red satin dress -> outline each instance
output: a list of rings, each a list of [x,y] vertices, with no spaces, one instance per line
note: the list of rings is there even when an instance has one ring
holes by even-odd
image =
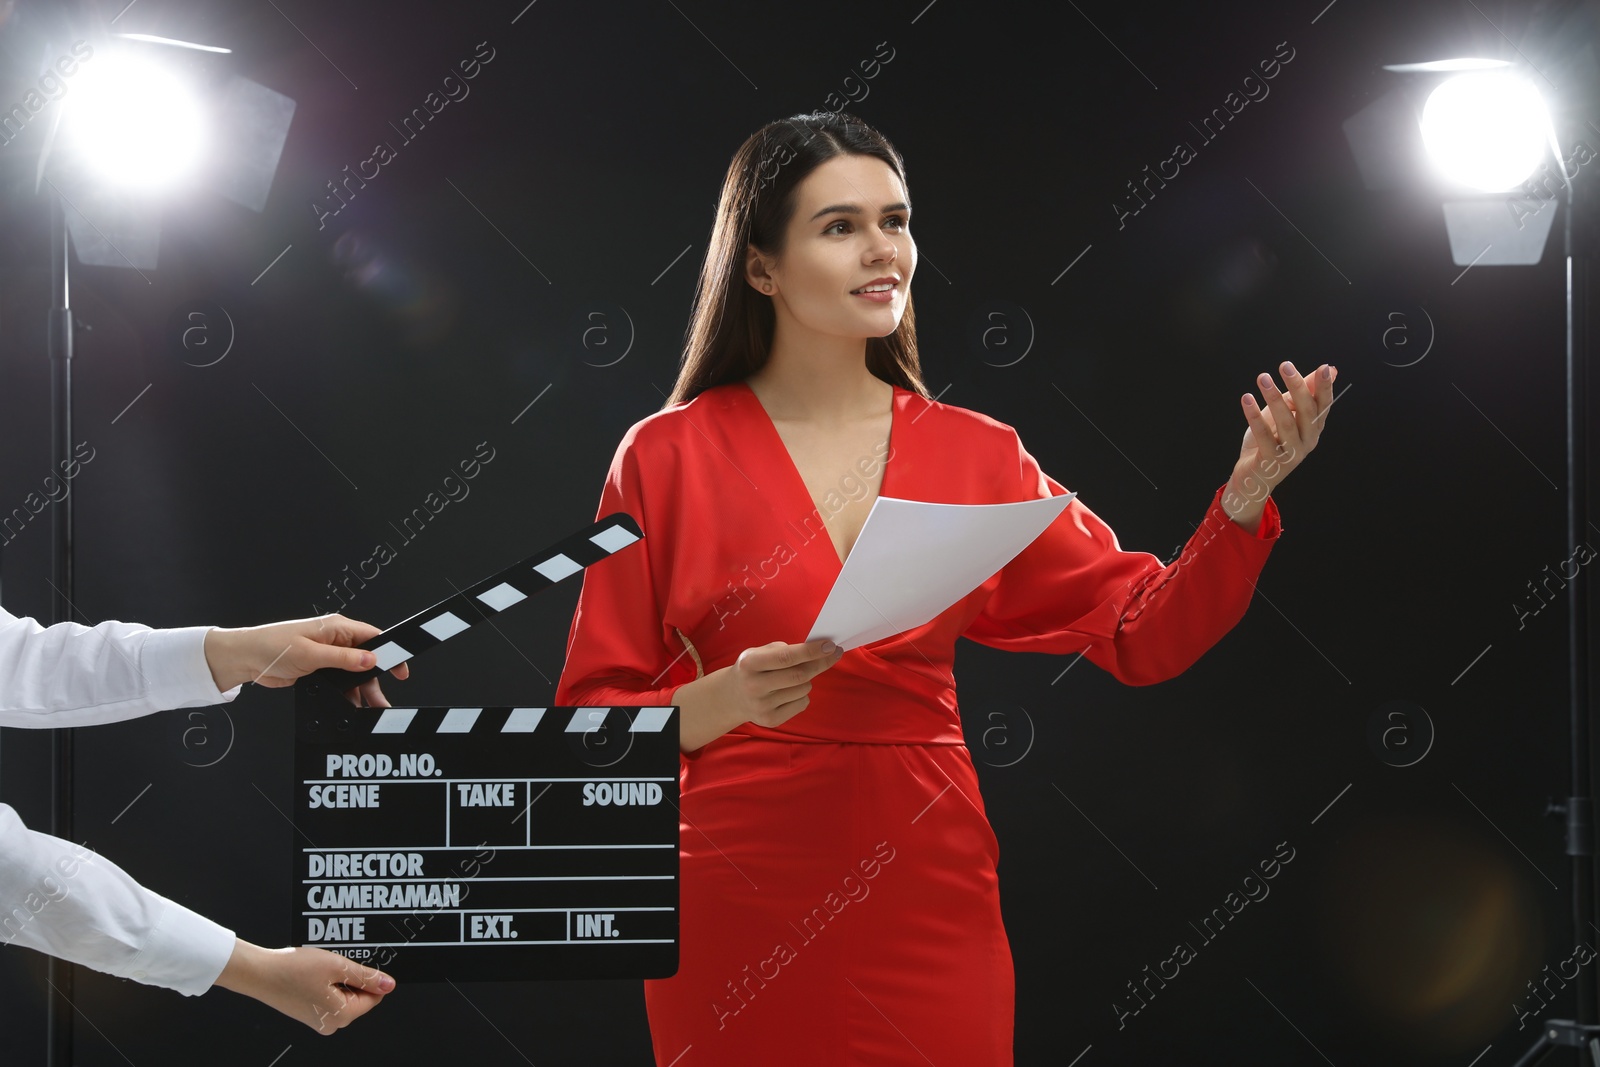
[[[1254,535],[1226,518],[1219,490],[1184,552],[1167,567],[1150,553],[1122,551],[1112,530],[1078,500],[1070,504],[1036,541],[970,594],[924,625],[854,649],[814,680],[808,707],[775,730],[747,723],[680,759],[681,963],[675,977],[645,981],[645,998],[657,1067],[895,1065],[986,1067],[1011,1064],[1015,981],[997,890],[997,849],[960,724],[952,666],[957,636],[1004,649],[1085,656],[1127,684],[1150,684],[1181,673],[1240,620],[1281,524],[1271,500]],[[596,516],[626,510],[646,533],[642,543],[586,570],[555,700],[561,706],[671,705],[677,686],[731,664],[746,647],[803,640],[843,566],[804,482],[754,391],[739,382],[719,386],[632,425],[615,452]],[[932,401],[895,386],[888,452],[868,456],[820,503],[831,515],[883,463],[880,495],[940,503],[1006,503],[1067,492],[1038,466],[1010,426],[971,410]]]

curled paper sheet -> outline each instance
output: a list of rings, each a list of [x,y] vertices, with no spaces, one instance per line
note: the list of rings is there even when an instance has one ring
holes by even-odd
[[[1044,531],[1077,494],[1068,494],[1013,503],[980,505],[931,503],[879,496],[806,640],[827,637],[846,650],[925,624],[994,575]]]

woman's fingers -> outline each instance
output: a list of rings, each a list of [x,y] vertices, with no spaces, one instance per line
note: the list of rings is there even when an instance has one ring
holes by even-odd
[[[1288,446],[1295,446],[1298,441],[1294,414],[1285,395],[1278,387],[1268,373],[1259,374],[1257,381],[1273,417],[1273,427],[1277,440]]]
[[[1274,457],[1278,442],[1267,422],[1267,416],[1251,394],[1244,394],[1241,402],[1249,427],[1249,432],[1253,436],[1259,457]]]
[[[772,715],[774,706],[785,707],[809,694],[811,679],[836,663],[844,651],[835,646],[832,652],[823,652],[824,645],[833,643],[823,638],[811,642],[792,644],[777,641],[746,649],[735,663],[742,680],[743,699],[758,707],[764,714]]]
[[[1322,417],[1334,401],[1334,385],[1337,374],[1337,368],[1325,363],[1314,375],[1318,409],[1313,419],[1319,433],[1326,424]]]
[[[806,708],[809,704],[809,691],[785,699],[774,707],[771,713],[772,717],[780,724]]]
[[[837,662],[843,656],[843,650],[835,645],[832,651],[824,653],[820,652],[820,646],[818,655],[800,664],[795,670],[804,678],[809,678],[821,673]]]
[[[747,671],[781,671],[796,668],[796,673],[803,673],[806,669],[826,667],[836,660],[840,653],[836,646],[833,652],[824,652],[824,645],[833,643],[823,638],[806,643],[792,644],[775,641],[763,646],[754,647],[744,651],[737,662]]]
[[[743,669],[749,671],[766,671],[783,669],[797,665],[822,654],[822,640],[803,644],[791,644],[779,641],[774,641],[762,646],[755,646],[742,651],[736,663]]]
[[[793,701],[808,697],[813,687],[809,680],[798,684],[787,686],[769,692],[766,696],[766,700],[776,709]]]
[[[1288,389],[1288,394],[1294,408],[1296,439],[1308,448],[1314,444],[1318,428],[1313,421],[1319,413],[1319,406],[1313,396],[1307,379],[1301,376],[1291,362],[1285,361],[1280,368]]]
[[[809,705],[809,686],[802,693],[799,689],[785,691],[785,698],[779,703],[769,709],[764,706],[756,708],[751,716],[750,721],[769,728],[775,728],[806,709]],[[800,693],[792,699],[786,699],[791,691]]]
[[[790,666],[773,668],[761,674],[761,684],[769,694],[783,689],[796,687],[805,684],[838,661],[843,651],[836,647],[832,653],[820,654]]]

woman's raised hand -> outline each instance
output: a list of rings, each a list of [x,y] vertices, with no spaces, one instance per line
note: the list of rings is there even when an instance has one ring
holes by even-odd
[[[1264,409],[1250,393],[1241,396],[1241,406],[1247,422],[1239,456],[1223,499],[1224,509],[1240,524],[1253,529],[1259,520],[1267,496],[1315,448],[1326,425],[1325,415],[1333,400],[1333,385],[1338,370],[1327,363],[1320,366],[1308,377],[1301,376],[1290,361],[1279,366],[1287,389],[1281,391],[1266,372],[1257,379],[1267,403]]]
[[[734,663],[679,687],[673,699],[680,708],[680,749],[690,753],[747,721],[770,729],[780,725],[808,707],[811,679],[837,662],[844,652],[825,638],[795,645],[779,641],[745,649]]]
[[[1333,383],[1338,371],[1330,365],[1324,363],[1308,378],[1302,377],[1291,362],[1285,361],[1280,367],[1287,390],[1280,390],[1267,372],[1259,375],[1257,381],[1268,404],[1263,410],[1252,395],[1245,393],[1241,400],[1248,426],[1243,441],[1238,465],[1259,477],[1268,492],[1283,480],[1317,444],[1326,421],[1324,416],[1333,399]]]

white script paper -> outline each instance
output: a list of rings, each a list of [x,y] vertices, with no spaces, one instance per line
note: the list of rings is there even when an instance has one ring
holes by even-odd
[[[827,637],[846,651],[927,623],[997,573],[1048,527],[1077,494],[1068,494],[1019,502],[987,505],[940,504],[879,496],[806,640]]]

